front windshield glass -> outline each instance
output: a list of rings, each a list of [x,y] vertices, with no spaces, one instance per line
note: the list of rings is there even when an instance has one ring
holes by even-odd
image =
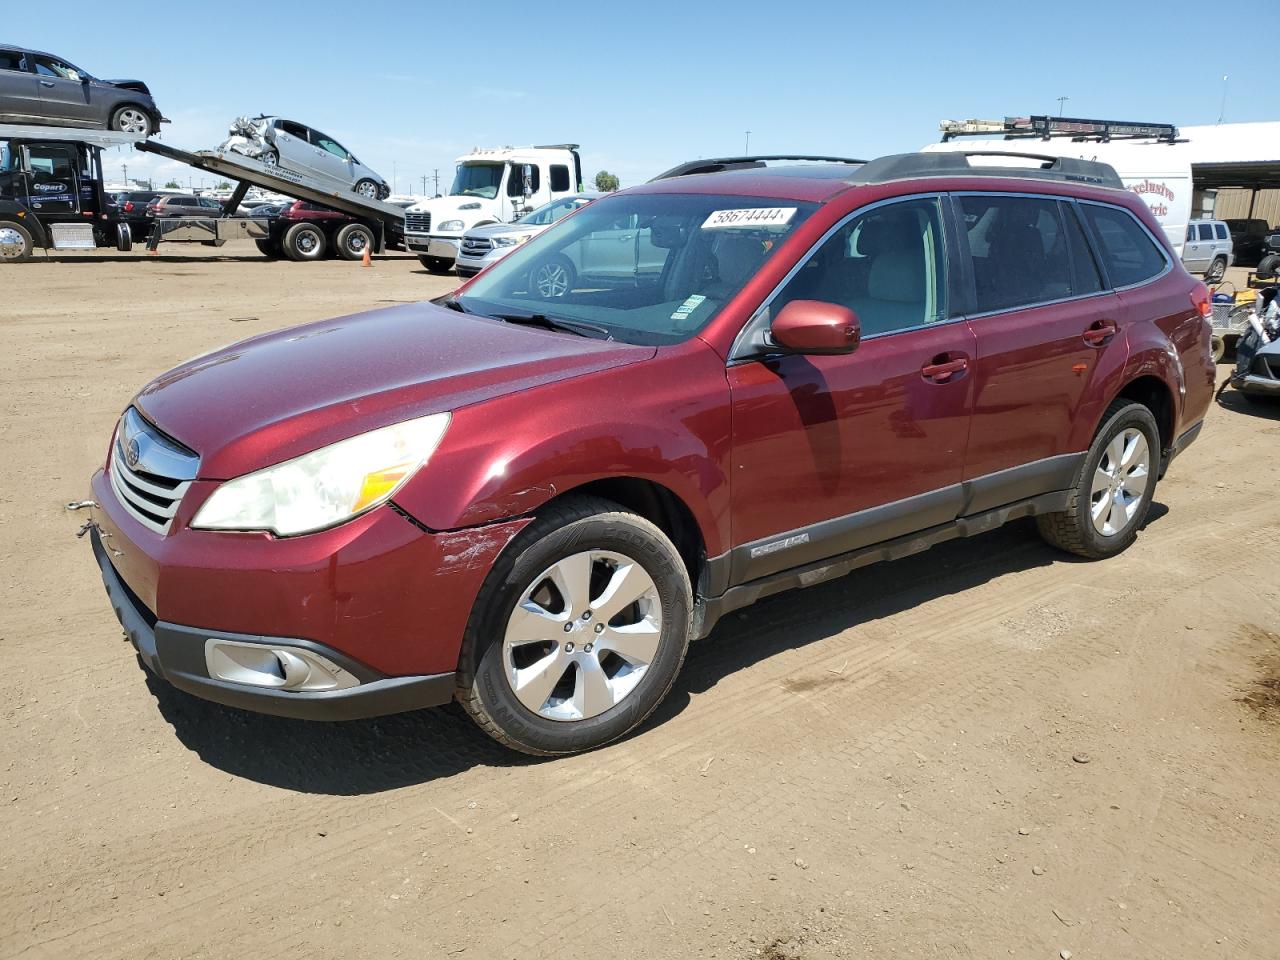
[[[491,199],[496,198],[506,165],[488,163],[478,164],[470,163],[458,165],[454,182],[450,192],[450,196],[472,196]]]
[[[519,221],[522,225],[536,225],[541,226],[548,225],[557,221],[569,213],[590,202],[589,198],[577,197],[562,198],[531,212]]]
[[[593,202],[559,226],[547,230],[478,276],[456,302],[464,311],[484,315],[541,316],[603,328],[613,338],[639,344],[678,343],[697,333],[754,276],[785,238],[817,208],[812,203],[720,195],[622,193]]]

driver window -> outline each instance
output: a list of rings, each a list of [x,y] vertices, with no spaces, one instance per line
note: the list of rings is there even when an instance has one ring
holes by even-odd
[[[852,219],[822,244],[773,301],[770,312],[773,316],[791,300],[818,300],[850,307],[859,317],[863,338],[918,327],[944,318],[945,276],[941,221],[936,199],[920,199],[887,204]]]
[[[69,66],[52,58],[36,56],[32,58],[37,73],[44,76],[73,80],[73,81],[81,79],[77,71]]]
[[[513,198],[522,197],[524,189],[523,173],[519,164],[511,164],[507,187],[507,195]],[[531,165],[531,193],[536,194],[540,189],[540,168],[536,165]]]

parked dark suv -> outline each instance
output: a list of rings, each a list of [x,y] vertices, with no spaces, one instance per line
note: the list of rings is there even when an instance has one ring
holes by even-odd
[[[1110,558],[1134,542],[1169,461],[1198,435],[1214,386],[1206,287],[1185,272],[1147,208],[1106,166],[1063,158],[1030,168],[971,165],[967,154],[889,156],[872,162],[768,167],[753,158],[695,166],[582,207],[449,296],[267,334],[194,359],[146,385],[120,418],[105,466],[93,476],[93,544],[112,603],[147,668],[183,690],[226,704],[295,717],[339,719],[407,710],[457,698],[487,732],[515,749],[547,755],[589,749],[625,734],[649,715],[671,687],[690,641],[754,600],[1033,515],[1048,542],[1084,558]],[[601,239],[617,244],[622,222],[638,259],[660,250],[660,267],[623,283],[550,288],[532,281],[547,262],[591,262]]]

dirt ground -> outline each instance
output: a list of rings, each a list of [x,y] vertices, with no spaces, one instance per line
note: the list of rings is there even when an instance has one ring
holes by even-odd
[[[1280,505],[1276,484],[1280,412],[1253,408],[1231,394],[1158,489],[1149,524],[1131,551],[1106,563],[1077,562],[1044,546],[1026,523],[764,603],[730,618],[693,650],[668,702],[634,737],[587,756],[538,762],[502,751],[452,708],[334,726],[254,716],[202,702],[148,681],[120,636],[87,544],[62,504],[81,497],[131,392],[160,370],[215,346],[259,331],[440,293],[450,285],[406,258],[299,265],[201,252],[187,255],[73,256],[0,269],[0,530],[0,956],[7,958],[706,957],[790,960],[848,957],[1195,958],[1277,957],[1280,937]]]

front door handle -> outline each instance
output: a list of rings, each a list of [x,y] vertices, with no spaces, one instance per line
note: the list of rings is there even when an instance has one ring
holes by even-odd
[[[924,379],[940,384],[949,382],[953,377],[966,371],[968,366],[968,357],[961,357],[951,358],[946,354],[937,356],[929,363],[922,367],[921,374]]]
[[[1113,321],[1104,319],[1097,321],[1084,331],[1083,338],[1088,345],[1095,346],[1103,346],[1115,336],[1117,329]]]
[[[54,87],[55,83],[52,81],[44,80],[40,81],[41,86],[48,87]]]

